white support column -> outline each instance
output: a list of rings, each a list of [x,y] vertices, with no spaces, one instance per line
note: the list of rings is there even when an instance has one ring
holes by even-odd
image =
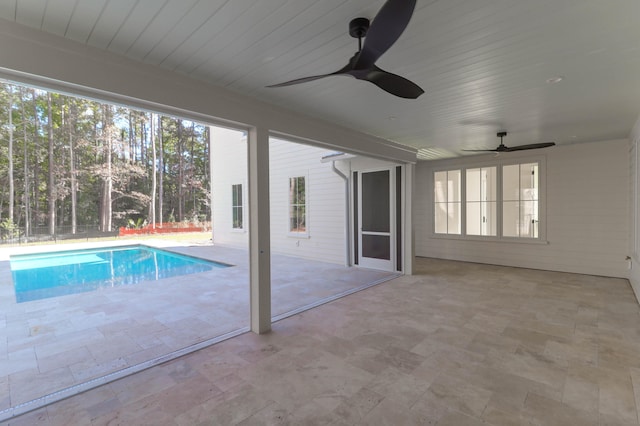
[[[269,134],[265,128],[251,128],[248,137],[248,168],[249,190],[249,234],[250,290],[250,318],[251,330],[256,334],[268,333],[271,329],[271,295],[270,252],[270,217],[269,188]]]
[[[404,218],[403,241],[404,248],[403,259],[403,272],[407,275],[413,275],[415,268],[415,240],[414,223],[413,202],[415,195],[415,164],[409,163],[405,163],[404,168],[405,191],[403,199],[404,203],[403,214]]]

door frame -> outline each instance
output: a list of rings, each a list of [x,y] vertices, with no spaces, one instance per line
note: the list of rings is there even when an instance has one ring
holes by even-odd
[[[355,262],[359,267],[389,271],[397,271],[397,250],[402,250],[397,245],[397,219],[396,215],[398,198],[396,180],[397,177],[396,170],[397,165],[370,167],[353,170],[357,175],[357,181],[353,183],[357,190],[353,197],[354,209],[354,224],[358,225],[354,228],[353,238],[357,240],[354,245],[354,250]],[[379,172],[380,171],[387,171],[389,175],[389,229],[390,259],[388,260],[365,257],[362,254],[362,173]],[[376,233],[372,233],[372,235],[383,235]]]

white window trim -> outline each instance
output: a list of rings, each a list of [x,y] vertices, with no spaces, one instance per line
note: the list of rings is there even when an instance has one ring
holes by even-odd
[[[289,183],[292,178],[296,178],[303,177],[305,182],[305,232],[296,232],[289,230],[290,224],[290,201],[287,194],[287,209],[286,215],[287,225],[287,237],[301,239],[310,239],[310,228],[309,213],[310,209],[309,184],[309,178],[308,173],[300,173],[296,174],[292,174],[288,176],[285,189],[288,195]]]
[[[232,208],[231,223],[231,227],[230,232],[235,233],[247,233],[247,199],[246,182],[240,182],[238,183],[232,183],[231,185],[232,189],[234,185],[241,185],[242,191],[242,228],[233,228],[233,196],[232,194],[231,201]]]
[[[501,166],[495,165],[484,165],[476,167],[466,167],[461,169],[461,199],[461,225],[461,235],[467,238],[478,237],[481,239],[494,238],[498,238],[501,232],[501,216],[502,212],[501,201],[501,195],[502,185],[498,185],[501,183],[502,171]],[[476,169],[480,170],[494,168],[496,169],[496,188],[495,201],[487,201],[496,203],[496,235],[480,235],[476,234],[470,235],[467,234],[467,206],[469,202],[467,199],[467,171]]]
[[[432,226],[432,234],[437,235],[447,235],[455,237],[460,237],[463,233],[465,229],[463,228],[462,219],[464,199],[465,194],[463,190],[464,169],[461,167],[452,167],[450,168],[433,170],[431,174],[431,214],[433,215]],[[451,233],[435,233],[435,202],[434,198],[435,186],[435,173],[440,172],[447,172],[447,177],[450,172],[460,171],[460,202],[453,202],[445,201],[440,204],[447,204],[447,209],[449,208],[448,204],[453,204],[460,203],[460,216],[461,214],[460,233],[455,234]],[[448,200],[448,193],[447,198]]]
[[[429,204],[431,220],[430,225],[430,237],[436,239],[461,240],[467,241],[536,244],[548,244],[547,237],[547,213],[546,156],[542,155],[530,156],[517,155],[508,157],[469,161],[452,161],[430,170],[429,179]],[[540,191],[538,200],[539,206],[538,216],[539,220],[538,238],[517,237],[503,237],[502,208],[503,201],[502,194],[502,171],[504,166],[528,163],[538,163],[539,178],[539,187]],[[490,167],[497,167],[497,236],[466,235],[466,169],[487,168]],[[433,191],[435,183],[434,176],[436,172],[444,172],[454,170],[461,170],[461,204],[460,208],[461,220],[461,234],[444,234],[435,232],[435,218],[433,214],[435,207]]]

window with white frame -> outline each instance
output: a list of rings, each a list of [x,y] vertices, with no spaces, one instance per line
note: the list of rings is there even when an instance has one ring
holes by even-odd
[[[461,170],[449,170],[434,173],[434,199],[435,209],[434,213],[435,223],[435,232],[439,234],[446,234],[461,235]]]
[[[289,178],[289,232],[294,233],[307,234],[307,208],[306,185],[306,178],[303,176]]]
[[[511,164],[496,164],[477,167],[459,168],[434,172],[434,233],[452,235],[539,239],[540,235],[540,160]]]
[[[242,184],[232,184],[232,229],[240,230],[244,229],[243,224],[243,197]]]
[[[525,164],[503,165],[502,215],[502,235],[506,237],[538,238],[539,212],[539,194],[538,163],[529,163]]]
[[[493,236],[497,236],[497,167],[484,167],[482,168],[466,169],[466,234],[470,235]]]

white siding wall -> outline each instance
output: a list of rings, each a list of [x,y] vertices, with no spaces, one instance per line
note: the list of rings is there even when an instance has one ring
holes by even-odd
[[[271,214],[271,252],[341,264],[346,263],[345,232],[346,221],[345,212],[345,181],[331,170],[331,163],[321,163],[321,158],[329,153],[327,150],[300,144],[288,142],[272,138],[270,142],[270,192]],[[293,236],[289,233],[288,214],[289,177],[304,176],[307,182],[307,219],[308,237]]]
[[[546,198],[547,244],[457,240],[432,237],[432,170],[445,164],[455,166],[455,162],[422,162],[418,164],[416,174],[416,254],[420,256],[451,259],[501,265],[619,277],[628,277],[628,263],[625,259],[628,253],[630,232],[628,219],[629,205],[628,140],[615,140],[602,142],[560,146],[543,151],[532,151],[533,155],[546,155]],[[457,160],[458,165],[479,160],[477,158]]]
[[[305,145],[288,142],[271,138],[270,148],[271,251],[277,253],[341,264],[346,263],[345,230],[345,185],[343,179],[333,172],[330,163],[321,163],[321,158],[329,153],[327,150]],[[246,142],[241,133],[218,128],[212,128],[211,145],[212,184],[213,206],[213,243],[243,248],[248,247],[248,210],[246,209],[248,197],[247,176]],[[304,176],[307,181],[307,219],[308,235],[296,236],[288,233],[288,191],[289,177]],[[242,183],[245,202],[245,228],[243,232],[232,230],[231,185]],[[337,166],[348,175],[348,169],[341,160]]]
[[[212,185],[213,239],[214,243],[240,248],[248,248],[248,196],[247,173],[247,149],[246,138],[242,132],[215,127],[210,127],[211,133],[211,167]],[[243,193],[244,219],[244,230],[232,229],[232,188],[233,184],[242,184]]]

